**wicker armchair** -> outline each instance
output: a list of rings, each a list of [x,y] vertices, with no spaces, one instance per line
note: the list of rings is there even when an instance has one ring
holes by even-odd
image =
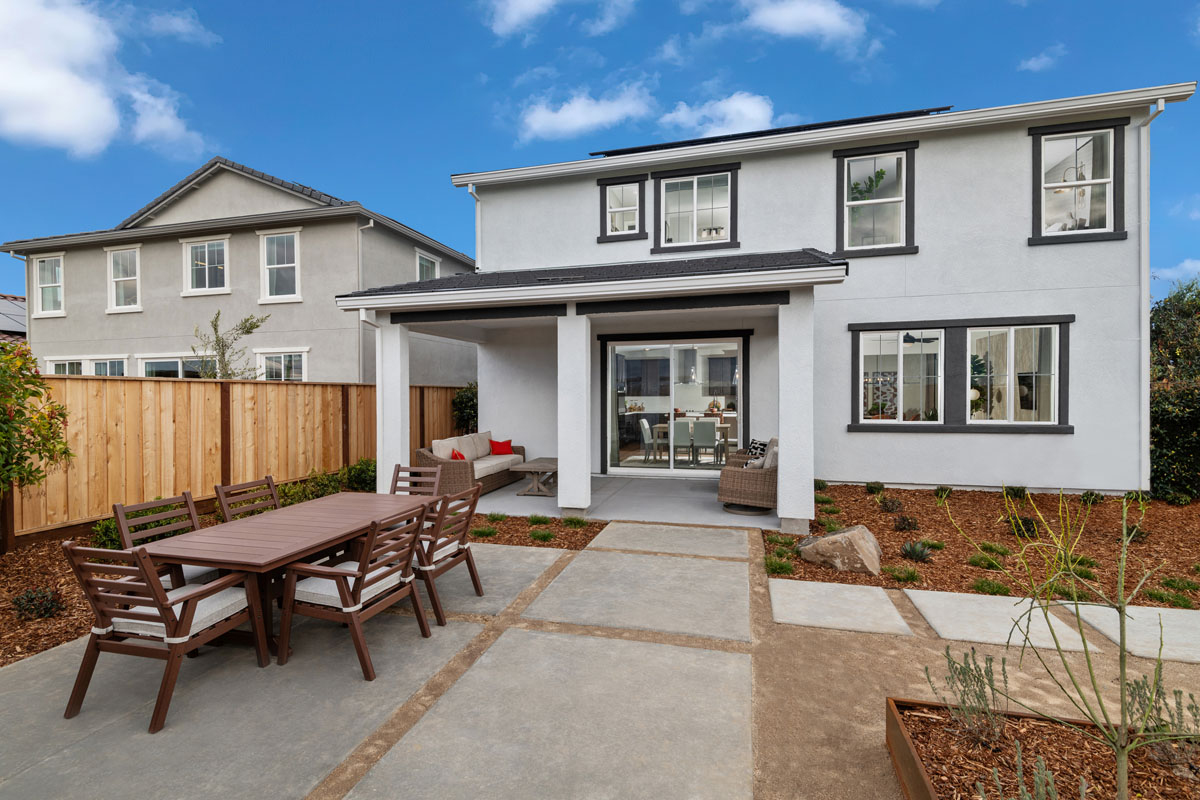
[[[718,491],[718,500],[722,503],[768,509],[776,508],[777,500],[777,485],[778,467],[760,469],[744,467],[751,457],[743,449],[729,455],[726,466],[721,470]]]
[[[430,448],[420,448],[415,453],[415,466],[442,466],[439,491],[444,495],[454,495],[468,490],[477,483],[482,484],[482,493],[486,493],[520,480],[522,474],[506,469],[479,478],[475,476],[473,462],[469,461],[446,459],[435,456]],[[513,445],[513,453],[520,456],[525,461],[525,447]]]

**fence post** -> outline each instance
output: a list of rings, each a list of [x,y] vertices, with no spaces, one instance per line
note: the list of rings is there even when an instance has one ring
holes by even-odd
[[[16,531],[15,524],[15,483],[5,488],[0,497],[0,555],[15,549],[16,545],[15,536]]]
[[[349,385],[343,384],[341,387],[341,412],[342,434],[341,444],[342,466],[348,466],[350,462],[350,415],[349,411],[350,397]]]
[[[220,387],[220,437],[221,459],[221,485],[228,485],[232,483],[232,447],[230,386],[228,382],[221,382]]]

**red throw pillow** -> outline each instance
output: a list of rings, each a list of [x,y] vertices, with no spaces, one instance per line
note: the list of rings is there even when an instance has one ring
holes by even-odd
[[[456,449],[452,449],[451,460],[466,460],[465,455],[461,452]]]
[[[513,452],[511,441],[511,439],[502,441],[490,440],[490,451],[492,455],[511,455],[515,453]]]

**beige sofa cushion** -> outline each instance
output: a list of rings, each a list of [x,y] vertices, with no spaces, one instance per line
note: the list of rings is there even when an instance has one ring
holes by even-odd
[[[471,439],[476,455],[476,459],[491,455],[490,444],[490,440],[492,436],[491,431],[474,433],[467,438]]]
[[[452,450],[456,448],[457,441],[457,437],[443,439],[436,439],[431,442],[431,451],[435,457],[443,459],[450,459]]]
[[[485,477],[507,469],[516,463],[521,463],[522,459],[520,455],[488,455],[476,460],[473,464],[475,478]]]

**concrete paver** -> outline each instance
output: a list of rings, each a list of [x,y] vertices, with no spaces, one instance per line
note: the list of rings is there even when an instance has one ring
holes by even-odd
[[[588,548],[603,548],[746,559],[749,553],[748,534],[746,530],[701,528],[667,525],[616,522],[608,524],[590,544]]]
[[[1129,652],[1142,657],[1152,659],[1158,656],[1161,632],[1162,659],[1200,664],[1200,611],[1151,607],[1136,607],[1129,610],[1126,629],[1126,646]],[[1114,643],[1119,642],[1119,619],[1116,611],[1101,606],[1080,604],[1079,615]],[[1060,604],[1073,614],[1074,605]]]
[[[472,543],[471,548],[485,593],[482,598],[475,594],[467,567],[462,564],[436,578],[438,593],[445,611],[450,612],[496,615],[514,601],[519,593],[535,580],[541,573],[563,555],[563,551],[555,549]],[[423,582],[416,581],[426,609],[431,609]]]
[[[1022,628],[1029,627],[1029,641],[1037,648],[1054,648],[1054,641],[1042,613],[1036,609],[1031,615],[1021,616],[1031,601],[1007,597],[905,589],[905,593],[941,638],[1001,645],[1008,643],[1015,647],[1020,647],[1024,640],[1023,634],[1014,628],[1014,620],[1020,618]],[[1063,649],[1078,651],[1084,649],[1077,630],[1056,618],[1051,617],[1051,625]]]
[[[884,590],[880,587],[823,583],[782,579],[770,579],[769,584],[773,617],[776,622],[805,626],[874,633],[894,634],[912,636],[912,632]]]

